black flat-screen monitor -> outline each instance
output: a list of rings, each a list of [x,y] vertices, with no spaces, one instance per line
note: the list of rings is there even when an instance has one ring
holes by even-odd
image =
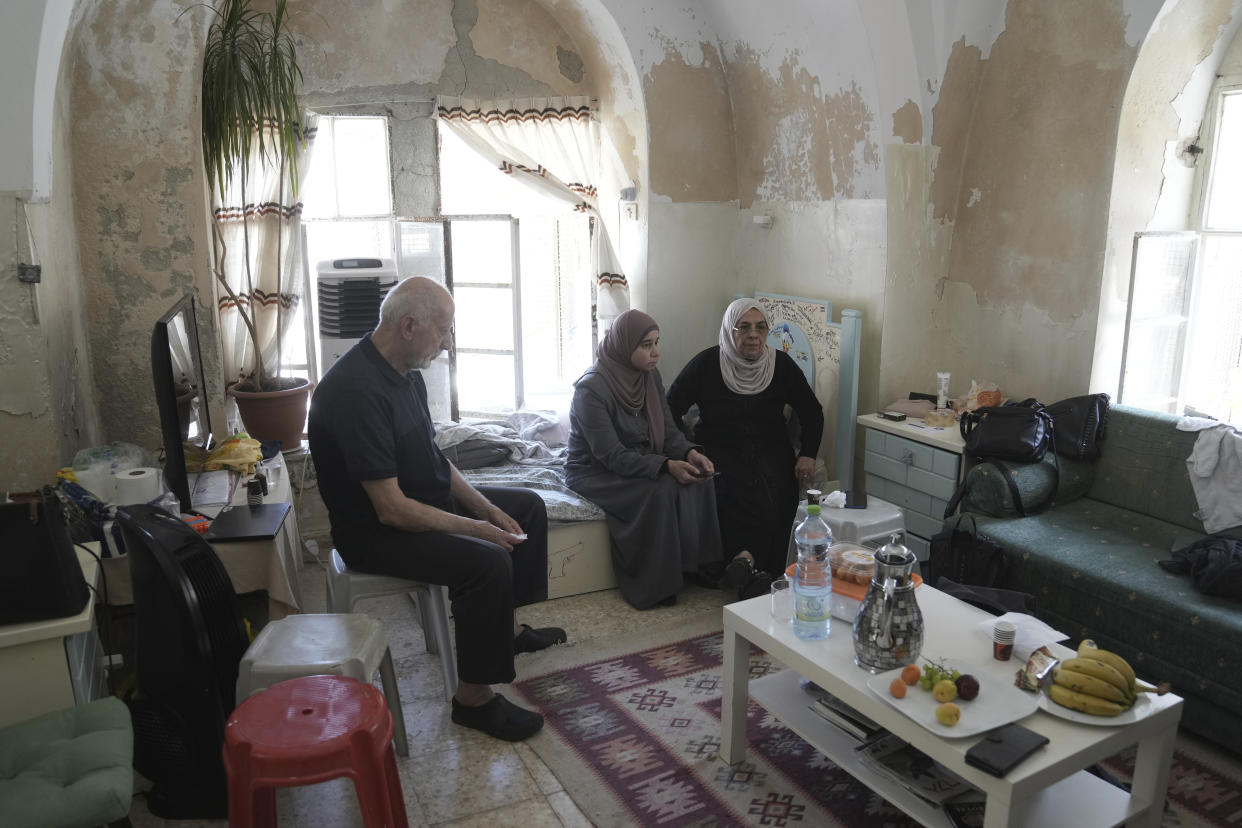
[[[197,331],[193,295],[185,295],[155,322],[151,342],[151,362],[156,400],[159,412],[164,453],[164,475],[166,486],[177,496],[182,512],[190,512],[192,508],[190,479],[183,444],[188,443],[205,450],[210,448],[211,431],[202,358]]]

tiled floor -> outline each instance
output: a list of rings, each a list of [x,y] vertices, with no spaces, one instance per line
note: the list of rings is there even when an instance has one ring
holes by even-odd
[[[397,757],[410,826],[469,826],[537,828],[544,826],[590,826],[555,776],[528,746],[495,740],[451,723],[437,657],[426,652],[414,605],[401,595],[361,603],[357,609],[383,619],[395,661],[410,747],[409,758]],[[559,599],[519,609],[519,620],[534,626],[557,625],[565,628],[572,640],[600,639],[649,626],[662,626],[725,604],[727,593],[688,586],[674,606],[639,612],[629,607],[615,590]],[[343,828],[362,825],[351,782],[339,779],[317,785],[279,791],[278,804],[281,828]],[[228,821],[166,821],[150,814],[141,793],[134,800],[130,818],[136,828],[224,828]],[[324,611],[323,569],[310,560],[301,573],[304,611]],[[523,656],[517,657],[520,675]]]

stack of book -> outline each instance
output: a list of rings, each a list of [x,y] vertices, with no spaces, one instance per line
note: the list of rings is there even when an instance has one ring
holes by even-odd
[[[813,700],[809,706],[812,711],[828,722],[857,740],[867,741],[886,731],[881,726],[841,700],[821,688],[816,688],[816,692],[812,690]]]

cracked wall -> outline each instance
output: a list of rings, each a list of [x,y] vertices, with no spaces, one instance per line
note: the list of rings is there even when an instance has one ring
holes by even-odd
[[[149,339],[152,322],[184,292],[193,292],[200,307],[199,323],[215,424],[223,427],[224,397],[220,382],[212,281],[208,266],[208,223],[199,142],[198,82],[208,11],[185,0],[122,0],[105,4],[83,4],[70,44],[73,175],[87,321],[95,376],[99,378],[99,411],[106,439],[131,441],[152,450],[161,443],[151,388]],[[481,98],[595,94],[597,82],[591,71],[598,58],[583,53],[543,6],[531,0],[425,0],[356,2],[346,16],[329,0],[292,3],[290,27],[297,37],[305,78],[302,92],[308,104],[331,112],[373,112],[392,116],[398,213],[431,213],[436,203],[434,130],[423,106],[409,104],[441,93]]]
[[[132,442],[152,451],[161,444],[158,414],[153,396],[149,346],[152,323],[182,295],[193,292],[200,309],[198,320],[213,413],[222,421],[212,293],[207,257],[207,218],[199,139],[199,67],[205,10],[182,11],[182,4],[158,0],[121,0],[83,7],[83,17],[72,36],[72,119],[73,183],[93,366],[98,388],[101,423],[106,439]]]
[[[1109,194],[1117,139],[1117,116],[1137,50],[1127,39],[1128,16],[1120,0],[1078,6],[1071,26],[1057,6],[1030,0],[1011,0],[1006,9],[1005,26],[986,53],[962,39],[953,44],[933,113],[930,155],[894,154],[901,159],[889,172],[891,237],[913,239],[892,255],[902,265],[890,271],[886,298],[884,395],[926,386],[934,370],[952,370],[952,394],[965,394],[971,378],[996,381],[1007,394],[1051,400],[1085,392],[1090,381],[1095,319],[1108,223]],[[905,190],[926,212],[898,202]],[[897,354],[914,356],[904,363],[888,358]],[[927,200],[914,197],[925,189]]]

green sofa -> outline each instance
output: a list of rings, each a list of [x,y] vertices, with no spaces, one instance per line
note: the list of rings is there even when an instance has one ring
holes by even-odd
[[[1060,486],[1048,507],[1026,517],[1017,517],[1006,484],[989,464],[970,469],[962,511],[975,513],[980,534],[1005,548],[1008,565],[1003,586],[1036,595],[1039,617],[1071,637],[1072,645],[1087,637],[1127,658],[1141,677],[1150,681],[1169,681],[1185,702],[1181,726],[1242,754],[1242,602],[1202,594],[1192,586],[1189,576],[1168,574],[1156,563],[1204,534],[1186,465],[1198,433],[1176,430],[1177,416],[1115,405],[1110,412],[1100,458],[1093,463],[1061,460]],[[1053,494],[1050,457],[1042,463],[1016,469],[1019,490],[1028,512]]]

